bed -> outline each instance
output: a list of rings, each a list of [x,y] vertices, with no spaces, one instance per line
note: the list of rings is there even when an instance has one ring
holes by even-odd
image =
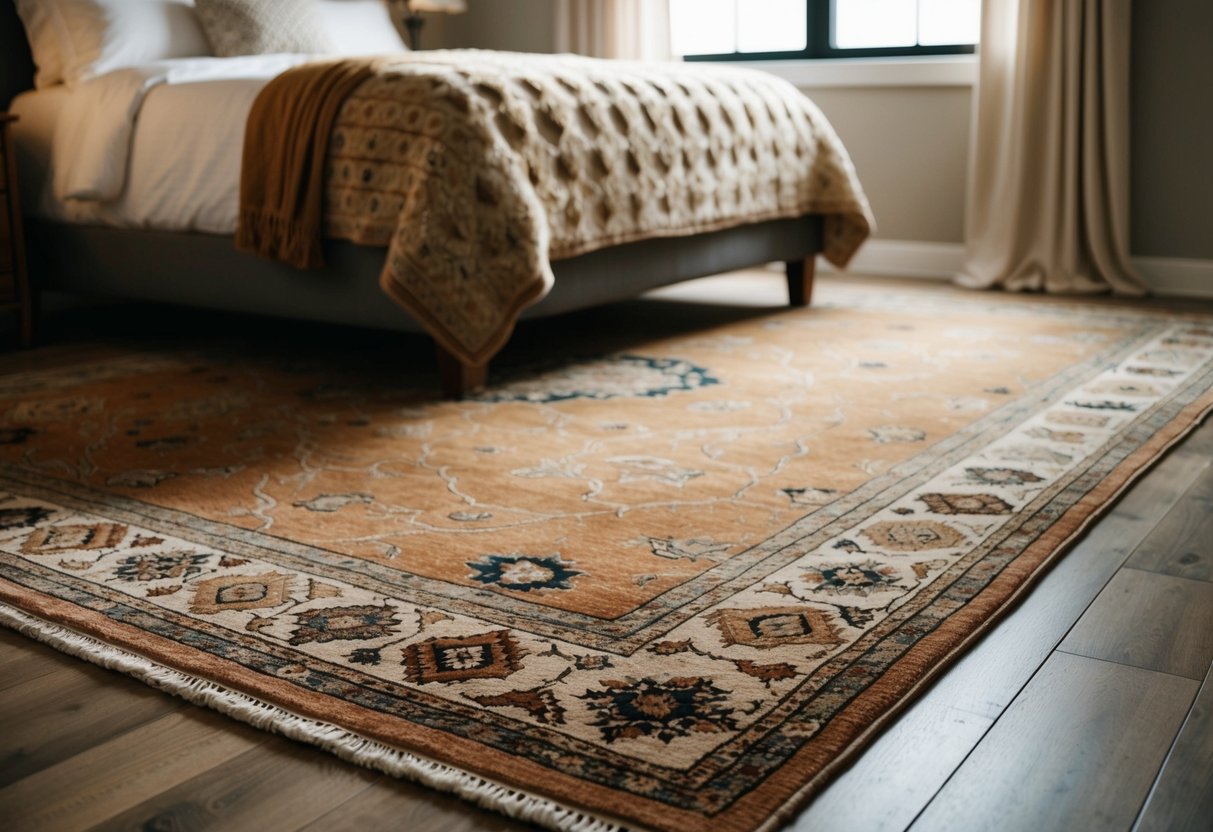
[[[21,117],[15,132],[26,208],[26,229],[31,273],[41,288],[408,331],[427,331],[435,337],[444,393],[461,397],[485,384],[488,361],[501,343],[478,351],[463,349],[423,314],[412,314],[384,295],[385,261],[393,262],[392,247],[413,233],[408,225],[391,239],[323,239],[324,267],[305,271],[234,249],[232,194],[240,167],[230,128],[226,140],[200,145],[208,175],[164,173],[147,190],[179,216],[167,225],[146,209],[121,214],[142,182],[141,139],[158,121],[177,125],[179,145],[189,145],[190,126],[182,126],[182,113],[201,109],[186,94],[214,102],[251,96],[256,83],[302,62],[286,55],[204,60],[184,71],[173,61],[171,72],[186,72],[191,83],[159,84],[154,95],[144,90],[139,96],[138,131],[131,136],[107,131],[84,119],[92,110],[79,106],[80,92],[59,84],[33,92],[35,70],[26,36],[11,0],[0,0],[0,102]],[[829,210],[773,213],[732,223],[714,216],[691,226],[658,228],[650,238],[618,230],[587,239],[551,240],[551,263],[546,221],[539,221],[541,288],[503,317],[498,329],[507,336],[515,320],[560,313],[622,299],[667,284],[771,261],[786,262],[790,304],[803,306],[810,301],[816,254],[826,249],[833,261],[843,264],[871,228],[870,213],[840,145],[827,126],[817,128],[836,158],[830,171],[843,181],[846,200],[838,198],[839,181],[825,183],[828,198],[805,204],[824,205]],[[77,138],[71,167],[107,144],[127,145],[129,169],[117,173],[117,190],[106,199],[73,201],[73,211],[55,200],[48,182],[64,170],[51,171],[56,128]],[[473,84],[468,61],[479,61],[483,79],[514,68],[488,53],[448,56],[441,71]],[[225,66],[243,60],[253,68],[236,78],[207,78],[221,59]],[[573,86],[566,63],[545,68],[554,85]],[[101,89],[121,88],[102,77],[85,86]],[[82,126],[70,132],[60,127],[73,118]],[[508,108],[497,99],[498,116]],[[214,182],[225,183],[216,197]]]

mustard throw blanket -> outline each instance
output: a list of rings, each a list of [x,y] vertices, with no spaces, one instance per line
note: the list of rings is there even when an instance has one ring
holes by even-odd
[[[793,86],[764,72],[698,65],[642,63],[471,50],[453,50],[311,65],[291,70],[270,83],[252,109],[247,130],[238,246],[302,265],[320,263],[318,233],[388,249],[380,286],[419,320],[443,347],[467,363],[483,364],[506,342],[521,309],[543,296],[552,284],[550,261],[649,237],[686,235],[783,217],[823,214],[824,256],[843,266],[872,229],[871,213],[846,152],[821,112]]]
[[[329,140],[339,109],[351,92],[374,73],[372,61],[340,61],[311,64],[289,70],[276,78],[256,99],[247,124],[243,151],[239,221],[235,240],[237,249],[274,258],[301,268],[317,268],[324,264],[321,245],[324,169]]]

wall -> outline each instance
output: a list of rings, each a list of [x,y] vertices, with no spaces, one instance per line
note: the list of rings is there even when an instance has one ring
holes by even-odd
[[[963,243],[965,190],[971,90],[967,87],[888,87],[822,88],[805,90],[829,119],[850,153],[875,214],[878,239],[943,243]]]
[[[428,48],[485,48],[509,51],[532,52],[553,52],[556,39],[554,25],[556,0],[467,0],[468,11],[460,15],[426,15],[427,21],[424,45]]]
[[[1213,4],[1206,0],[1137,0],[1133,9],[1131,127],[1132,247],[1135,254],[1156,257],[1213,259]]]

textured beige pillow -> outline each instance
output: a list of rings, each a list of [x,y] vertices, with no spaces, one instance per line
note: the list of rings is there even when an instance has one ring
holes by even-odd
[[[253,54],[286,53],[327,53],[332,51],[332,45],[324,30],[313,0],[196,0],[196,11],[216,56],[223,57]]]

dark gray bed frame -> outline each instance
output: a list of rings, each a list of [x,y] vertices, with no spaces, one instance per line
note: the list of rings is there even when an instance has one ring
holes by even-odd
[[[386,297],[377,286],[386,250],[338,241],[326,242],[326,269],[305,271],[236,252],[228,236],[88,226],[26,219],[29,270],[35,287],[414,332],[423,331],[418,322]],[[523,311],[522,319],[561,313],[633,297],[649,289],[771,261],[786,261],[790,305],[806,306],[811,300],[815,255],[820,249],[820,217],[809,216],[746,225],[688,237],[655,239],[618,246],[554,262],[555,286],[545,298]],[[0,0],[0,108],[6,107],[16,94],[31,88],[34,68],[25,35],[11,0]],[[456,398],[485,385],[488,365],[469,366],[438,347],[438,360],[445,394]]]

